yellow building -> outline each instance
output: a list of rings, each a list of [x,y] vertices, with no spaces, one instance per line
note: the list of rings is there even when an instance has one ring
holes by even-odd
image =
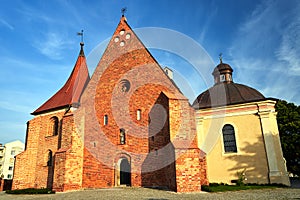
[[[276,99],[266,98],[258,91],[245,85],[234,83],[232,79],[232,68],[221,60],[220,64],[213,71],[215,85],[199,95],[192,105],[196,111],[196,117],[198,141],[198,145],[207,155],[207,176],[209,182],[224,183],[230,184],[236,182],[238,178],[242,178],[245,183],[256,183],[260,184],[269,183],[276,183],[290,185],[285,162],[282,152],[276,118],[276,113],[275,109]]]

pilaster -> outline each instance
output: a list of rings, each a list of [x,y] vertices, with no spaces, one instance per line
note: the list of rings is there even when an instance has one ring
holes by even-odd
[[[269,170],[269,179],[270,183],[277,183],[287,185],[291,185],[289,180],[285,162],[282,152],[276,118],[276,113],[274,107],[276,102],[266,102],[263,104],[259,104],[258,107],[259,112],[258,113],[260,119],[262,132],[263,135],[267,158]]]

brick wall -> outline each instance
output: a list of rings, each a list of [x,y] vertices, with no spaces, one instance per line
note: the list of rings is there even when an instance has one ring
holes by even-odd
[[[55,175],[53,181],[53,190],[57,191],[59,192],[64,191],[65,173],[66,167],[66,154],[65,150],[61,150],[57,152],[56,151],[55,158],[55,168],[54,173]]]
[[[177,192],[192,192],[201,191],[201,185],[203,184],[207,184],[206,171],[206,161],[201,152],[199,149],[177,149],[175,154],[179,157],[176,158],[176,174]]]
[[[114,178],[113,180],[114,173],[113,169],[111,166],[107,166],[104,164],[100,162],[85,148],[84,151],[84,157],[83,178],[83,188],[105,188],[114,186]]]
[[[77,127],[74,121],[74,116],[71,112],[63,117],[63,122],[61,136],[61,148],[56,152],[55,157],[55,161],[54,182],[53,189],[57,191],[77,190],[82,187],[82,182],[83,160],[83,141]]]
[[[175,164],[176,170],[176,192],[193,192],[201,190],[201,185],[208,183],[207,179],[206,170],[207,170],[205,154],[197,146],[197,139],[195,121],[195,112],[189,105],[188,100],[170,100],[170,121],[172,142],[174,146],[175,150],[175,154],[176,160]],[[177,124],[180,123],[180,126]]]
[[[33,187],[34,188],[52,188],[53,181],[56,180],[54,171],[58,172],[58,167],[55,171],[55,165],[61,166],[64,161],[61,164],[61,155],[56,155],[59,146],[70,148],[71,142],[71,136],[75,134],[75,129],[73,119],[68,119],[68,116],[65,116],[65,109],[60,110],[39,115],[30,120],[28,126],[27,140],[26,142],[27,146],[25,151],[16,156],[15,168],[12,189],[17,189]],[[58,130],[58,135],[51,135],[53,122],[50,118],[57,117],[61,124]],[[52,163],[48,163],[48,159],[49,151],[52,151]],[[57,189],[57,186],[63,183],[58,182],[55,186]]]
[[[149,153],[144,161],[142,165],[142,186],[151,187],[158,187],[167,188],[172,190],[176,190],[176,183],[175,176],[176,178],[175,165],[175,153],[173,145],[170,142],[170,135],[169,112],[169,99],[162,92],[154,104],[157,106],[152,108],[149,114],[149,118],[150,118],[148,135]]]
[[[24,188],[35,187],[35,178],[36,164],[38,149],[37,150],[39,141],[38,139],[40,128],[41,121],[41,117],[37,117],[28,122],[28,130],[26,138],[27,138],[26,144],[27,144],[26,150],[16,156],[15,161],[14,173],[12,189],[20,189]]]

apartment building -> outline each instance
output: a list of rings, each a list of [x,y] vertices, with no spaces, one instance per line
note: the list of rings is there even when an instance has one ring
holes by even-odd
[[[24,151],[25,144],[18,140],[4,144],[6,145],[0,144],[0,172],[1,178],[10,180],[13,178],[14,166],[14,158],[15,156],[23,151]]]

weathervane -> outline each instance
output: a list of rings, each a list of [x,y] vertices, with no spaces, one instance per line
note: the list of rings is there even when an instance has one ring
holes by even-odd
[[[80,36],[81,36],[81,42],[83,45],[83,30],[80,31],[82,32],[77,32],[77,35]]]
[[[122,17],[124,17],[125,12],[126,14],[127,8],[125,7],[121,9]]]
[[[222,63],[222,58],[223,54],[221,52],[219,55],[220,63]]]

